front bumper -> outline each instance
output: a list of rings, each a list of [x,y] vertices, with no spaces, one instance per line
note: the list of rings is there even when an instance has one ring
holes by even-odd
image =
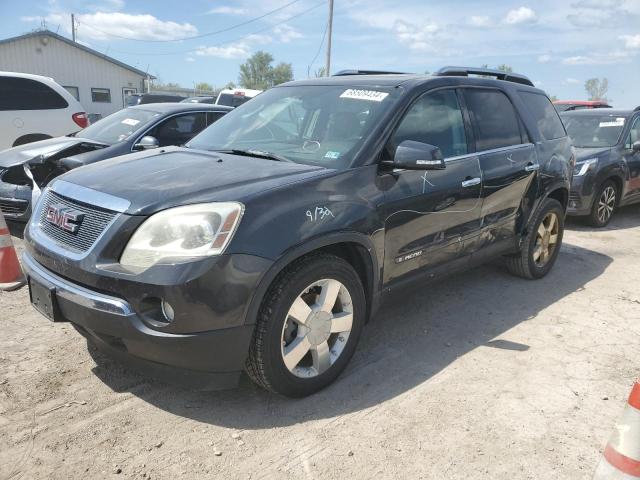
[[[589,215],[590,213],[593,201],[595,185],[595,176],[589,173],[585,174],[587,175],[573,177],[569,196],[569,200],[567,214],[573,216],[580,216]]]
[[[23,267],[29,279],[55,290],[55,307],[61,320],[70,322],[86,337],[102,350],[139,370],[166,381],[204,390],[231,388],[236,385],[244,364],[253,331],[253,324],[245,324],[232,327],[193,333],[172,333],[151,328],[143,318],[125,299],[93,290],[72,282],[55,274],[38,263],[29,253],[23,254]]]
[[[7,219],[19,222],[26,223],[30,217],[31,211],[30,205],[32,196],[32,190],[30,186],[12,184],[0,181],[0,209],[5,217]]]

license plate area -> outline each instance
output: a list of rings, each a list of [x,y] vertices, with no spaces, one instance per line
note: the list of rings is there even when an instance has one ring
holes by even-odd
[[[28,282],[29,287],[30,301],[34,308],[44,315],[49,320],[54,322],[61,321],[56,302],[55,288],[44,285],[29,277]]]

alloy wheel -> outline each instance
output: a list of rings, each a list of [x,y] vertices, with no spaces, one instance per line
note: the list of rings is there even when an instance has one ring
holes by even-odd
[[[600,197],[598,205],[598,212],[597,210],[598,219],[602,224],[606,224],[609,220],[613,212],[615,206],[616,198],[616,192],[614,186],[608,185],[603,191]]]
[[[552,257],[558,244],[559,222],[557,214],[554,212],[548,212],[538,227],[535,244],[533,252],[533,260],[538,267],[544,267]]]
[[[301,378],[311,378],[322,374],[332,366],[343,352],[352,329],[353,319],[353,309],[352,300],[348,290],[341,282],[333,279],[323,279],[315,282],[303,290],[295,299],[288,312],[282,329],[281,346],[282,359],[287,369],[294,375]]]

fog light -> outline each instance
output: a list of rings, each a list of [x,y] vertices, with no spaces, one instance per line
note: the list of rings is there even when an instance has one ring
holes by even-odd
[[[169,303],[164,300],[162,300],[161,305],[162,312],[164,316],[168,322],[172,322],[174,319],[175,313],[173,308]]]

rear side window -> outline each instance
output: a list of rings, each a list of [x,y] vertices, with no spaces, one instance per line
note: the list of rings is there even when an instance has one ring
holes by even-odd
[[[545,95],[529,92],[519,92],[520,96],[527,107],[533,116],[536,122],[537,129],[541,137],[546,140],[551,140],[561,138],[566,136],[566,132],[557,112],[549,99]]]
[[[36,110],[63,109],[68,107],[67,101],[50,87],[36,80],[24,78],[6,77],[0,77],[0,110],[4,111],[19,110]]]
[[[472,118],[476,135],[476,145],[478,151],[482,151],[522,144],[522,140],[520,128],[520,121],[511,102],[505,94],[497,90],[468,89],[464,93],[468,109]]]

